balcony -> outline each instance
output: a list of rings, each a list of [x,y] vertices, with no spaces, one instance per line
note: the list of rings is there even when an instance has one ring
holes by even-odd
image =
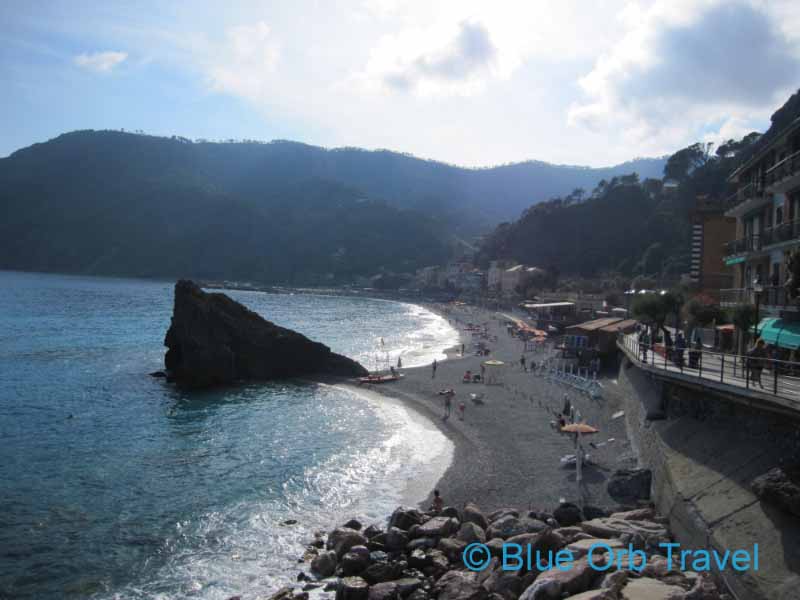
[[[735,194],[732,194],[726,198],[724,204],[727,208],[724,214],[729,217],[740,217],[761,207],[772,199],[764,193],[765,182],[763,178],[759,178],[758,180],[739,187]]]
[[[760,236],[759,234],[754,234],[749,236],[728,242],[725,245],[725,255],[728,256],[747,253],[761,250],[762,246]]]
[[[766,308],[773,307],[777,309],[795,309],[797,304],[788,297],[786,290],[783,286],[771,286],[769,287],[764,287],[760,295],[759,302],[761,306]],[[744,304],[756,304],[755,292],[753,288],[733,288],[720,290],[720,306],[725,307],[732,307]]]
[[[771,188],[781,187],[781,183],[789,182],[796,175],[800,174],[800,151],[798,151],[779,162],[767,170],[765,177],[765,186]]]
[[[766,229],[760,234],[760,244],[763,249],[772,245],[800,239],[800,220],[793,221],[788,221],[774,227]]]

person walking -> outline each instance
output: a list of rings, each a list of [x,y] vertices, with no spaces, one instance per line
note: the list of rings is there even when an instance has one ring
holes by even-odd
[[[466,406],[464,402],[460,401],[458,406],[459,410],[459,420],[464,421],[465,414],[465,410]]]
[[[526,372],[527,372],[526,363],[526,359],[524,355],[525,354],[521,355],[520,361],[521,369]]]
[[[747,359],[748,366],[751,374],[751,379],[754,384],[757,383],[763,390],[763,385],[761,379],[761,375],[764,367],[764,363],[767,357],[767,351],[764,340],[759,339],[753,348],[748,352]]]
[[[444,418],[449,418],[451,412],[451,408],[453,393],[445,394],[444,401]]]
[[[435,378],[437,369],[438,363],[436,359],[435,358],[432,364],[432,379]]]

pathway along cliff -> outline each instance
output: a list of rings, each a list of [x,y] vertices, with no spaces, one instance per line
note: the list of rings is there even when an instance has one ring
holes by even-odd
[[[164,343],[168,350],[165,357],[167,379],[183,387],[199,389],[251,380],[269,380],[311,375],[320,375],[349,377],[367,375],[366,369],[356,361],[333,352],[324,344],[310,340],[303,335],[270,322],[224,294],[204,292],[194,281],[180,280],[175,285],[173,316]]]

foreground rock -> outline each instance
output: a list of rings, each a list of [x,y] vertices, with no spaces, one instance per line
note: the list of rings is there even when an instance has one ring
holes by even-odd
[[[335,592],[338,600],[730,600],[720,593],[709,574],[676,571],[659,552],[658,542],[671,540],[663,519],[648,507],[609,514],[604,511],[576,511],[569,505],[562,505],[558,521],[543,513],[504,509],[485,516],[475,504],[468,504],[461,513],[453,508],[437,515],[401,507],[387,520],[388,530],[373,524],[361,533],[351,526],[336,527],[329,533],[323,548],[312,539],[304,557],[313,576],[324,581],[313,584]],[[504,543],[516,547],[520,562],[503,566],[501,555]],[[546,559],[560,552],[570,553],[573,558],[565,570]],[[637,550],[635,557],[618,564],[610,553],[628,552],[630,548]],[[468,544],[485,543],[475,554],[465,553]],[[305,600],[290,591],[288,596],[270,600]],[[580,512],[583,517],[571,526],[555,527],[560,523],[578,520]],[[480,564],[476,571],[466,567],[465,560]],[[307,580],[305,571],[297,579]]]
[[[753,491],[762,501],[770,503],[795,516],[800,518],[800,468],[789,469],[774,468],[752,482]]]
[[[187,387],[201,388],[248,380],[267,380],[316,374],[343,376],[363,376],[368,372],[356,361],[334,353],[324,344],[312,341],[300,334],[272,323],[222,293],[206,293],[193,281],[181,280],[175,284],[174,310],[171,323],[164,342],[168,349],[165,358],[165,366],[170,380]]]

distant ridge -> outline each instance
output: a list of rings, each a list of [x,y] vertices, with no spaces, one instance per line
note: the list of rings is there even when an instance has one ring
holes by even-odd
[[[458,167],[385,150],[371,151],[352,148],[326,149],[291,141],[212,143],[113,131],[71,132],[17,151],[0,161],[0,268],[118,275],[238,279],[291,284],[338,283],[384,271],[405,272],[443,261],[454,233],[462,238],[489,231],[497,223],[517,217],[529,205],[579,187],[591,190],[599,180],[636,170],[642,178],[660,175],[665,159],[641,159],[606,169],[552,165],[536,161],[478,169]]]

